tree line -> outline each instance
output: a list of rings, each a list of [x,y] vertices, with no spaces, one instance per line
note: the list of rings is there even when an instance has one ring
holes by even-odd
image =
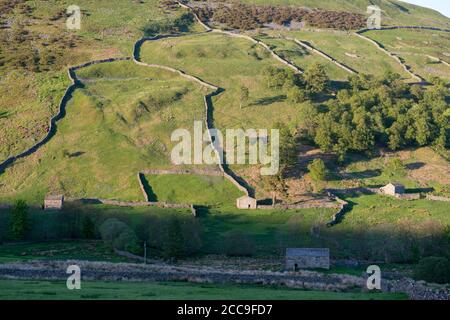
[[[336,92],[331,88],[329,79],[322,65],[316,64],[308,68],[303,75],[295,74],[289,70],[271,67],[265,71],[268,86],[283,89],[290,102],[296,104],[300,113],[297,138],[319,147],[324,151],[336,153],[342,162],[348,152],[363,153],[371,157],[379,147],[386,147],[393,151],[410,147],[433,146],[439,151],[450,147],[450,114],[448,89],[442,80],[435,78],[429,86],[410,85],[403,82],[400,75],[390,72],[378,77],[363,74],[351,76],[348,81],[348,87]],[[280,160],[288,166],[296,159],[292,155]],[[318,104],[318,98],[326,101]]]

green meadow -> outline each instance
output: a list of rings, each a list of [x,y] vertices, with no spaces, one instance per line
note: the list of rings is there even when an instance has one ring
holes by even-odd
[[[351,32],[331,31],[324,30],[319,32],[303,30],[299,31],[285,31],[280,34],[303,41],[307,42],[315,48],[329,55],[338,61],[360,73],[369,74],[377,76],[381,76],[388,71],[399,73],[405,79],[409,79],[409,76],[395,60],[380,51],[372,44],[358,37]],[[294,56],[299,55],[296,60],[300,65],[302,62],[302,56],[296,52],[301,52],[305,50],[294,43]],[[337,68],[334,64],[313,53],[309,53],[316,56],[320,60],[327,62],[335,68]],[[340,69],[338,70],[345,73],[345,80],[350,74]],[[293,46],[284,40],[286,46]],[[282,48],[282,43],[279,43]]]
[[[81,290],[68,290],[64,281],[0,280],[0,300],[37,300],[41,299],[46,300],[116,300],[120,299],[143,300],[221,300],[225,299],[246,300],[263,300],[267,299],[276,300],[404,300],[408,297],[403,294],[347,292],[346,293],[290,289],[282,287],[267,287],[252,285],[230,285],[208,284],[198,284],[178,282],[147,283],[143,282],[136,283],[128,282],[82,281]]]
[[[88,197],[130,200],[142,200],[143,196],[139,188],[137,177],[138,171],[151,168],[171,167],[170,152],[174,144],[170,140],[171,132],[181,127],[191,131],[194,120],[203,120],[205,116],[203,101],[204,90],[199,86],[169,72],[151,68],[140,67],[131,62],[117,62],[96,65],[79,71],[79,75],[84,84],[75,90],[66,107],[67,114],[58,124],[56,135],[33,155],[18,161],[0,176],[1,202],[20,197],[33,203],[40,203],[46,193],[61,193],[74,197]]]
[[[444,32],[424,30],[412,30],[398,29],[400,30],[373,31],[367,32],[365,35],[379,42],[388,50],[394,53],[404,60],[406,64],[410,66],[414,72],[420,75],[429,81],[434,77],[440,77],[446,81],[450,81],[450,67],[427,56],[435,57],[450,63],[449,53],[450,41],[450,37],[448,33]]]
[[[284,68],[285,66],[273,58],[264,48],[245,39],[235,38],[219,33],[210,33],[206,34],[191,35],[180,38],[172,38],[155,41],[149,41],[144,44],[141,51],[141,61],[148,63],[156,63],[180,69],[226,90],[213,98],[215,127],[219,129],[226,128],[271,128],[275,122],[293,123],[298,117],[295,106],[288,102],[285,95],[279,90],[268,88],[264,72],[267,67],[272,66]],[[239,95],[242,86],[249,88],[249,101],[243,105],[241,110]]]
[[[69,67],[95,60],[116,57],[131,56],[134,43],[144,35],[143,28],[152,22],[173,20],[187,11],[181,8],[166,10],[159,4],[159,0],[134,1],[112,0],[81,0],[76,3],[82,10],[81,30],[72,31],[67,29],[65,11],[69,5],[74,5],[73,1],[60,0],[25,1],[31,11],[30,16],[17,9],[4,17],[14,21],[12,28],[2,30],[1,37],[5,46],[0,55],[0,71],[2,78],[0,85],[0,155],[0,162],[29,148],[44,137],[50,118],[57,113],[60,100],[70,82],[66,72]],[[34,58],[35,70],[12,64],[13,59],[27,60],[36,52],[40,52],[40,56]],[[11,35],[17,36],[16,24],[22,24],[28,38],[11,43]],[[192,31],[199,30],[199,25],[193,24]]]
[[[220,176],[214,176],[189,174],[187,175],[146,175],[145,177],[151,189],[150,201],[160,201],[172,203],[191,203],[197,205],[208,205],[221,206],[226,205],[230,206],[234,205],[237,198],[243,195],[231,182]]]

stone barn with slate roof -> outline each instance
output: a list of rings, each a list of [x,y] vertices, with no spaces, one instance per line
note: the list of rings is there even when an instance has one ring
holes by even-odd
[[[300,269],[309,269],[318,268],[329,269],[330,265],[330,254],[328,248],[286,248],[286,270],[296,271]]]
[[[239,198],[238,197],[236,205],[238,209],[257,209],[257,200],[254,198],[248,196],[244,196]]]
[[[390,183],[385,186],[381,188],[380,189],[381,192],[387,195],[391,195],[394,196],[398,194],[404,194],[405,192],[405,186],[401,184],[397,183]]]
[[[64,199],[64,195],[48,195],[45,197],[44,204],[44,209],[47,210],[61,210],[63,206]]]

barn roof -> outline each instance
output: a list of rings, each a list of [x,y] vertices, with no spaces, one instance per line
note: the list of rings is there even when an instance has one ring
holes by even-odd
[[[243,197],[239,197],[238,200],[256,200],[256,199],[249,196],[241,196]]]
[[[286,256],[296,257],[313,256],[329,256],[329,248],[287,248],[286,251]]]
[[[391,182],[386,185],[386,186],[393,185],[391,186],[398,187],[404,187],[404,185],[400,183],[396,182]]]

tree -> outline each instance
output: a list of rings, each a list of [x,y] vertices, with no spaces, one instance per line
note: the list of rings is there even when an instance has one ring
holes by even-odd
[[[243,105],[247,103],[249,99],[249,89],[247,87],[243,86],[240,89],[240,109],[242,109]]]
[[[123,250],[133,252],[138,252],[139,250],[137,238],[134,232],[128,225],[121,221],[115,218],[110,218],[103,222],[99,229],[102,239],[107,245],[114,249]]]
[[[307,89],[312,93],[319,93],[324,91],[327,86],[329,79],[322,64],[314,64],[307,69],[304,74],[304,79],[306,83]]]
[[[450,283],[450,262],[447,258],[443,257],[428,257],[420,260],[419,264],[415,267],[414,272],[414,278],[434,283],[440,283],[444,284],[446,283]]]
[[[295,164],[297,160],[297,149],[296,140],[294,136],[286,125],[280,123],[276,123],[274,127],[279,130],[280,137],[279,148],[279,152],[280,164],[281,172],[284,173],[287,169]]]
[[[287,197],[288,193],[287,194],[288,189],[280,171],[278,174],[274,175],[264,176],[265,183],[266,187],[270,192],[272,197],[272,205],[276,205],[276,197],[277,193],[279,193],[286,197]]]
[[[319,159],[314,159],[313,162],[308,165],[308,169],[312,179],[315,181],[325,181],[328,173],[328,171],[323,160]]]
[[[95,225],[90,217],[86,216],[83,221],[82,230],[83,235],[86,239],[90,239],[94,238],[95,234]]]
[[[383,169],[384,174],[390,177],[398,176],[402,176],[401,177],[406,175],[406,168],[402,161],[398,158],[393,158],[389,160],[385,166],[384,171]]]
[[[250,238],[244,233],[240,231],[230,231],[225,237],[225,251],[228,256],[251,256],[254,251],[254,246]]]
[[[169,259],[177,260],[183,256],[183,245],[184,241],[181,227],[179,222],[177,218],[171,218],[168,225],[167,229],[166,238],[163,245],[163,254],[164,258]]]
[[[19,200],[15,202],[12,208],[11,213],[10,229],[12,238],[15,240],[23,240],[27,233],[29,228],[28,219],[28,207],[25,201]]]
[[[293,103],[298,104],[306,101],[308,98],[307,92],[303,89],[300,88],[296,86],[294,86],[289,89],[287,93],[289,101],[290,101]]]

